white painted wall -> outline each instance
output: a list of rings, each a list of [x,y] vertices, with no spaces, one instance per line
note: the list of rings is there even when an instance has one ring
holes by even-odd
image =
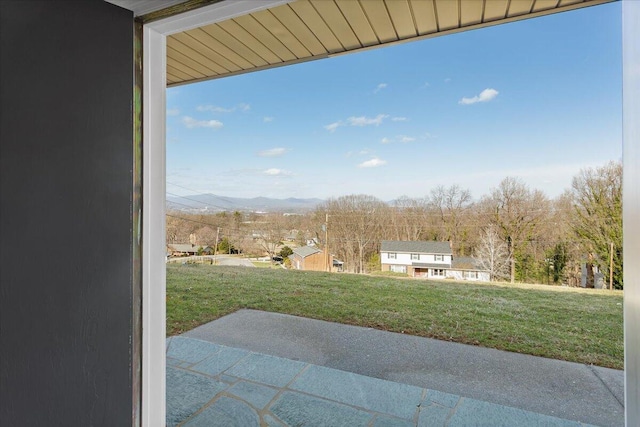
[[[465,271],[461,270],[447,270],[446,275],[447,278],[451,278],[456,280],[465,281],[475,281],[490,282],[490,274],[487,272],[478,271],[477,274],[478,277],[476,278],[465,277]]]
[[[389,252],[381,252],[381,264],[390,264],[411,266],[413,262],[414,263],[420,263],[441,264],[445,268],[451,265],[452,259],[452,255],[443,255],[443,261],[435,261],[435,254],[419,254],[419,260],[411,259],[411,253],[407,253],[395,252],[396,258],[389,258]]]

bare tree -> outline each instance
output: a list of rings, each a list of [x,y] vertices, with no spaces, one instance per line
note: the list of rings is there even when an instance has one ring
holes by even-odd
[[[202,247],[209,246],[214,247],[217,243],[216,238],[220,236],[217,234],[217,230],[210,226],[204,226],[194,231],[195,240],[195,244]]]
[[[441,223],[443,240],[451,242],[454,253],[459,255],[465,253],[465,245],[463,239],[465,234],[464,223],[465,215],[472,206],[472,199],[470,191],[455,184],[447,188],[441,185],[433,189],[429,198],[429,202],[434,211],[438,213]]]
[[[382,230],[384,239],[414,241],[419,240],[424,235],[429,223],[427,203],[424,199],[413,199],[406,196],[402,196],[395,201],[388,211],[390,219],[387,223],[392,227],[386,227]]]
[[[272,213],[263,217],[259,228],[256,232],[259,236],[256,236],[256,241],[261,248],[267,253],[270,259],[274,257],[278,251],[287,232],[287,226],[286,217],[281,213]]]
[[[590,259],[606,273],[610,273],[610,258],[613,254],[613,283],[616,289],[623,289],[622,262],[622,166],[620,162],[611,162],[602,167],[583,169],[572,181],[572,192],[574,205],[573,226],[574,233],[582,240],[583,247],[590,255]]]
[[[509,255],[508,247],[500,237],[494,225],[490,225],[482,230],[478,245],[474,251],[474,255],[481,269],[489,271],[490,275],[490,280],[493,281],[508,278],[511,261]]]
[[[365,272],[365,260],[372,251],[378,251],[374,243],[380,240],[379,235],[381,228],[382,219],[386,217],[388,207],[385,203],[372,196],[366,195],[350,195],[328,200],[320,209],[328,214],[329,220],[330,250],[336,252],[339,256],[343,257],[349,271],[361,273]]]
[[[549,209],[549,202],[546,196],[539,190],[531,190],[519,179],[507,177],[492,191],[491,195],[483,199],[483,204],[488,221],[495,226],[500,236],[506,244],[510,261],[510,282],[515,283],[516,267],[516,256],[518,252],[522,252],[529,243],[537,238],[538,227],[548,217]]]

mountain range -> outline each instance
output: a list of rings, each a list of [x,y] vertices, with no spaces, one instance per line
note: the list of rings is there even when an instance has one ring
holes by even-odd
[[[248,198],[225,197],[213,194],[201,194],[179,197],[167,197],[166,202],[166,206],[167,210],[174,210],[193,213],[213,213],[225,211],[262,212],[284,212],[297,213],[312,210],[325,201],[317,198],[302,199],[298,198],[277,199],[264,197]]]

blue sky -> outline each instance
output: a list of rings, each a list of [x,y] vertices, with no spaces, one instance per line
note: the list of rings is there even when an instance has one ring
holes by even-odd
[[[582,168],[598,166],[622,156],[621,12],[620,2],[503,25],[211,81],[167,89],[167,192],[171,195],[216,194],[229,197],[324,198],[353,194],[369,194],[388,201],[401,196],[424,197],[437,185],[459,184],[479,199],[507,176],[521,177],[528,185],[554,197],[570,186],[572,177]]]

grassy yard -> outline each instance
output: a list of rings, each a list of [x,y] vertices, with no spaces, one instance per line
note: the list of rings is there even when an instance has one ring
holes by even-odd
[[[537,285],[494,285],[447,281],[428,281],[398,278],[254,268],[199,265],[167,265],[167,335],[178,334],[242,308],[258,309],[451,341],[619,369],[623,368],[622,292],[562,288]]]

